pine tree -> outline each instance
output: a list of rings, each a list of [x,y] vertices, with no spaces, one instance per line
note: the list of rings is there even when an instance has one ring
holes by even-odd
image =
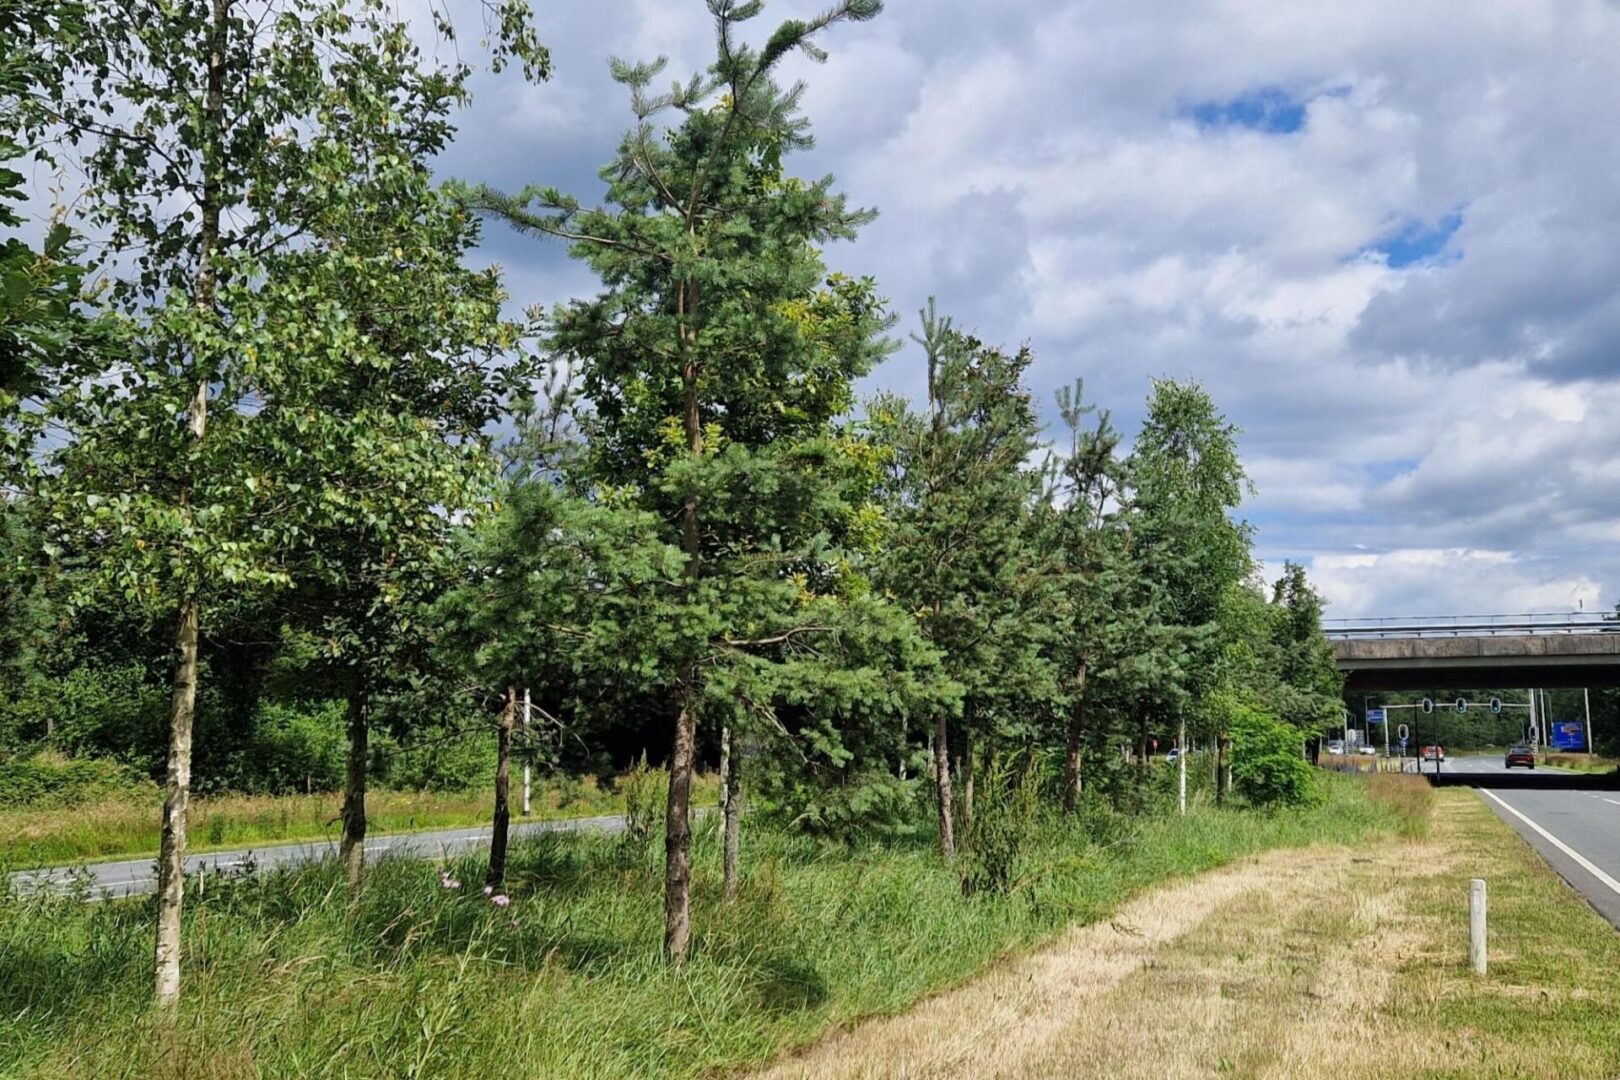
[[[1030,510],[1040,480],[1036,472],[1024,467],[1036,447],[1037,423],[1021,378],[1032,357],[1026,348],[1010,354],[959,332],[930,305],[916,341],[922,346],[927,367],[927,403],[921,412],[895,396],[880,397],[869,409],[879,438],[890,454],[890,499],[895,531],[881,577],[884,587],[915,615],[925,638],[943,654],[946,672],[964,685],[963,712],[954,751],[951,716],[942,709],[934,719],[932,738],[941,850],[947,860],[956,856],[959,800],[971,814],[971,795],[954,790],[952,768],[971,786],[974,733],[990,733],[1004,694],[1023,683],[1046,680],[1024,595],[1034,562]]]
[[[587,468],[611,497],[674,525],[668,536],[685,554],[680,588],[645,616],[666,626],[651,664],[668,675],[673,731],[666,824],[665,951],[677,963],[686,958],[690,938],[690,793],[704,708],[732,708],[740,699],[711,689],[722,661],[746,669],[752,656],[779,657],[826,628],[806,615],[805,597],[838,591],[839,562],[828,547],[860,524],[860,508],[844,501],[838,474],[858,466],[864,449],[833,426],[852,404],[851,385],[883,355],[886,318],[871,281],[826,274],[817,247],[849,236],[872,215],[849,207],[827,178],[809,184],[784,172],[783,158],[811,142],[799,105],[804,87],[780,88],[772,77],[783,58],[795,50],[820,59],[818,36],[833,23],[870,19],[882,8],[876,0],[845,0],[815,19],[785,21],[758,49],[739,42],[740,27],[761,12],[762,3],[709,0],[718,53],[710,69],[660,94],[651,89],[664,64],[613,64],[613,75],[630,90],[635,125],[602,175],[609,185],[605,205],[593,209],[551,188],[528,188],[510,197],[484,188],[467,192],[468,202],[526,231],[563,239],[604,281],[600,297],[563,306],[552,316],[547,344],[554,354],[577,364],[595,413],[588,428]],[[654,119],[673,109],[679,123],[661,130]],[[749,695],[749,712],[768,714],[769,704]]]

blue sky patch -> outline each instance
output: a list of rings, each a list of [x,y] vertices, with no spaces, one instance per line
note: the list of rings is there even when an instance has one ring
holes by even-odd
[[[1207,101],[1194,103],[1184,108],[1184,115],[1189,116],[1200,128],[1221,128],[1240,127],[1269,133],[1286,134],[1297,132],[1304,127],[1307,103],[1279,87],[1271,86],[1256,89],[1226,101]]]
[[[1441,255],[1449,241],[1459,228],[1463,219],[1461,211],[1456,211],[1445,216],[1433,224],[1410,219],[1398,229],[1366,248],[1363,253],[1378,253],[1384,256],[1389,267],[1397,269],[1434,260]],[[1460,253],[1452,253],[1450,259],[1460,258]]]

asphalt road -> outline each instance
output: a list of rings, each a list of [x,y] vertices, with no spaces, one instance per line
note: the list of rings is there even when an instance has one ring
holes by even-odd
[[[1571,786],[1539,788],[1531,786],[1493,787],[1492,779],[1511,772],[1516,778],[1528,773],[1523,769],[1505,770],[1501,756],[1452,758],[1442,765],[1442,772],[1478,776],[1475,786],[1482,799],[1546,859],[1561,876],[1586,897],[1592,907],[1620,929],[1620,792],[1609,786],[1583,788],[1560,772],[1561,783]],[[1559,772],[1542,767],[1536,773]]]
[[[11,873],[12,886],[19,894],[40,891],[71,892],[87,881],[93,899],[112,898],[152,893],[156,887],[155,859],[150,856],[139,859],[85,864],[77,868],[63,867]],[[188,876],[207,871],[224,875],[241,874],[251,867],[262,869],[290,866],[336,856],[337,842],[325,840],[204,853],[186,858],[185,863]],[[488,845],[492,829],[484,827],[377,836],[364,842],[368,859],[385,855],[432,859]],[[513,839],[545,832],[587,830],[620,831],[624,819],[616,815],[513,824],[511,833]]]

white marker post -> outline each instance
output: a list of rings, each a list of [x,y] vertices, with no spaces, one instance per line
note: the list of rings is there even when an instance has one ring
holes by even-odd
[[[530,690],[526,686],[523,699],[522,723],[524,736],[524,757],[521,812],[522,816],[531,816],[531,770],[529,736],[532,714]]]
[[[1485,976],[1487,969],[1487,903],[1486,882],[1482,879],[1473,879],[1470,884],[1469,901],[1469,925],[1470,935],[1469,952],[1470,966],[1476,975]]]

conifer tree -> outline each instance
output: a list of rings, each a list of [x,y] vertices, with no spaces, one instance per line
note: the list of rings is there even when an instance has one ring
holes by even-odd
[[[941,850],[947,860],[956,856],[959,793],[953,789],[953,768],[971,783],[973,732],[990,730],[1000,695],[1021,680],[1040,681],[1039,658],[1023,596],[1033,564],[1029,512],[1040,478],[1024,465],[1035,449],[1037,426],[1030,399],[1020,380],[1032,357],[1026,348],[1010,354],[958,331],[929,304],[918,337],[927,364],[927,403],[921,411],[895,396],[879,397],[870,409],[879,438],[890,454],[890,510],[895,530],[880,580],[905,609],[914,612],[925,638],[943,654],[946,672],[964,685],[963,716],[958,731],[966,745],[953,746],[951,715],[942,710],[935,715],[932,736]],[[971,796],[960,800],[971,810]]]
[[[817,248],[853,234],[872,214],[848,206],[829,178],[807,183],[784,172],[785,156],[811,143],[800,109],[803,86],[780,87],[773,76],[789,52],[822,58],[818,37],[834,23],[870,19],[882,9],[878,0],[843,0],[816,18],[783,22],[758,49],[739,40],[743,28],[764,6],[757,0],[707,0],[716,31],[716,58],[708,70],[659,94],[651,88],[665,65],[613,63],[613,76],[629,89],[635,124],[602,174],[609,186],[604,205],[591,208],[552,188],[535,187],[507,196],[484,188],[467,192],[468,202],[526,231],[563,239],[604,281],[600,297],[562,306],[552,317],[546,343],[556,356],[576,362],[593,409],[585,466],[610,497],[664,521],[685,556],[681,587],[644,616],[665,626],[652,665],[667,675],[673,733],[666,823],[665,952],[674,962],[685,960],[690,940],[690,795],[702,713],[751,699],[750,713],[769,711],[759,697],[739,695],[720,671],[728,662],[745,671],[758,656],[777,658],[827,629],[808,600],[840,591],[839,539],[860,527],[864,510],[846,500],[840,473],[861,466],[862,444],[833,425],[852,405],[851,385],[883,356],[886,318],[872,282],[825,272]],[[659,128],[659,116],[676,113],[673,127]]]

